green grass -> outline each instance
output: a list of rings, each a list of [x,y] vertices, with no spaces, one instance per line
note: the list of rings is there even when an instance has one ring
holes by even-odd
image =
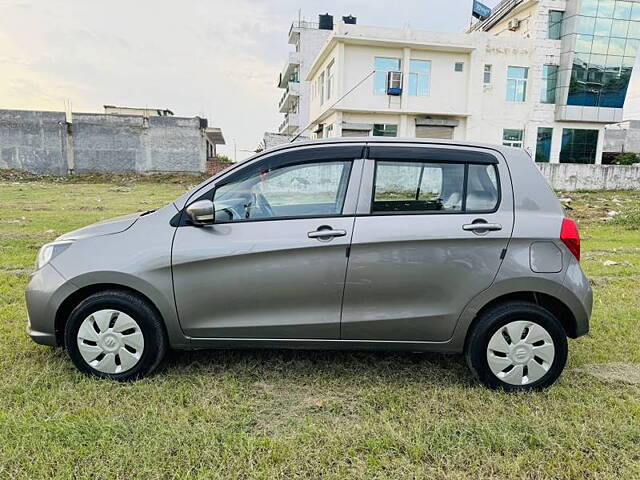
[[[130,177],[81,177],[71,181],[7,175],[0,185],[0,478],[29,478],[333,478],[640,478],[640,385],[589,375],[589,365],[619,363],[630,369],[640,369],[640,232],[633,220],[605,220],[607,209],[631,213],[640,205],[640,192],[573,193],[570,213],[579,220],[583,236],[584,267],[594,283],[595,307],[590,335],[570,343],[570,358],[566,371],[555,386],[544,393],[508,394],[483,389],[471,378],[460,356],[403,354],[288,351],[222,351],[171,353],[155,376],[129,385],[94,380],[77,373],[63,351],[36,345],[26,337],[23,292],[39,246],[66,231],[108,217],[161,205],[178,196],[195,179],[191,177],[153,179]]]

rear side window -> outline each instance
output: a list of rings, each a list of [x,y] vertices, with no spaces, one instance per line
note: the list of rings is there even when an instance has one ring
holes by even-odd
[[[499,186],[495,165],[483,165],[475,164],[377,160],[376,164],[372,208],[371,213],[442,213],[475,212],[489,212],[496,209],[499,199]]]

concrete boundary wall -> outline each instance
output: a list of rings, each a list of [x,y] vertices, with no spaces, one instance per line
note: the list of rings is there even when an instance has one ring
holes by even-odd
[[[593,190],[640,189],[640,166],[603,165],[583,164],[536,163],[547,180],[555,190],[571,191],[580,190]]]
[[[206,147],[200,118],[163,117],[81,113],[74,113],[71,125],[67,124],[64,112],[0,110],[0,169],[18,169],[40,174],[52,174],[61,175],[70,172],[205,172]]]

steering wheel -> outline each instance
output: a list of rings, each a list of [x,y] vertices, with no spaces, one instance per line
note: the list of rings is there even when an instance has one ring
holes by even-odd
[[[256,204],[260,208],[266,213],[268,217],[275,217],[276,215],[273,209],[263,194],[259,193],[255,194],[254,193]]]

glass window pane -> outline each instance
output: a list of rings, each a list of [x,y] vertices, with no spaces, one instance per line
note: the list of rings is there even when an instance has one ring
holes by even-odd
[[[632,11],[631,18],[633,20],[640,21],[640,3],[634,3],[632,7]]]
[[[548,127],[538,127],[535,160],[537,162],[550,162],[550,157],[552,138],[553,129]]]
[[[393,58],[375,57],[375,70],[386,71],[400,71],[400,59]]]
[[[614,14],[614,18],[621,19],[629,19],[631,16],[631,10],[632,4],[629,2],[620,1],[616,1]]]
[[[578,52],[587,53],[591,53],[591,45],[594,37],[587,35],[582,35],[578,34],[576,37],[576,45],[575,50]],[[606,48],[604,52],[599,53],[606,53]]]
[[[372,135],[374,136],[397,137],[397,125],[389,124],[374,124],[373,132]]]
[[[617,38],[611,38],[609,43],[609,47],[608,54],[611,55],[624,55],[625,46],[626,40]]]
[[[629,38],[640,38],[640,21],[631,21],[629,26],[628,35]]]
[[[615,3],[614,0],[600,0],[599,3],[597,16],[603,18],[612,18],[613,16]]]
[[[599,130],[563,129],[561,145],[560,160],[561,163],[595,163],[596,152]]]
[[[606,54],[608,50],[609,38],[607,37],[599,37],[595,36],[597,37],[593,37],[593,43],[591,51],[593,53],[602,54]]]
[[[595,17],[580,16],[579,18],[577,32],[581,34],[585,34],[590,35],[594,34]]]
[[[250,169],[237,179],[215,190],[214,199],[217,221],[233,222],[259,218],[264,219],[268,218],[297,217],[341,214],[351,163],[347,161],[336,161],[334,162],[309,163],[277,167],[272,170],[262,164]]]
[[[410,71],[416,73],[424,73],[424,74],[428,73],[428,72],[430,68],[430,61],[418,60],[411,60],[410,63]]]
[[[628,30],[629,24],[631,22],[624,20],[613,20],[612,27],[611,36],[617,37],[626,38]]]
[[[477,165],[471,164],[468,168],[466,211],[492,211],[496,207],[498,200],[498,189],[496,173],[496,169],[494,165]]]
[[[382,72],[376,71],[374,78],[374,92],[377,94],[386,94],[387,72]]]
[[[417,79],[418,75],[414,73],[410,73],[409,76],[409,90],[408,95],[413,96],[417,95]]]
[[[376,161],[376,168],[373,206],[371,212],[404,213],[408,212],[417,213],[445,213],[449,211],[461,211],[464,179],[464,164],[448,164],[417,162]]]
[[[522,78],[520,79],[526,78],[526,68],[522,67],[514,67],[510,66],[509,65],[507,75],[508,73],[508,78],[514,79],[515,78]]]
[[[598,0],[583,0],[581,1],[580,10],[580,14],[584,15],[595,16],[597,11],[598,4]]]
[[[640,40],[630,39],[628,39],[626,43],[625,51],[624,55],[626,56],[630,56],[635,57]]]
[[[595,22],[595,26],[594,33],[595,35],[608,36],[611,34],[612,23],[612,19],[601,18],[597,18]]]
[[[503,134],[503,140],[508,141],[522,141],[523,135],[523,130],[513,129],[504,129]]]
[[[516,81],[514,80],[508,80],[507,85],[507,93],[506,100],[509,101],[515,101],[516,97],[515,91],[516,89]]]
[[[424,96],[428,95],[429,91],[429,79],[428,75],[419,75],[417,81],[417,95],[420,96]]]

